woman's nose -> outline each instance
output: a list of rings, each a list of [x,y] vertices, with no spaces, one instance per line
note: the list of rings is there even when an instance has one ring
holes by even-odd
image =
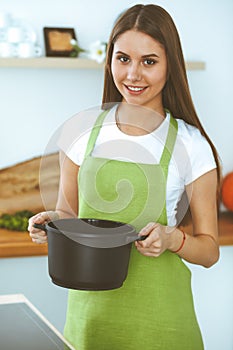
[[[138,81],[142,80],[141,79],[141,69],[138,63],[136,62],[132,62],[130,66],[128,67],[127,78],[129,80],[133,82]]]

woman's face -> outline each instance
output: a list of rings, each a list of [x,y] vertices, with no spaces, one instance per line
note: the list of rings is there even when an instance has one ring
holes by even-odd
[[[142,32],[134,30],[129,30],[119,36],[114,45],[111,67],[114,82],[121,95],[123,96],[123,101],[131,104],[135,104],[154,109],[158,111],[162,109],[162,91],[166,82],[167,72],[167,62],[165,50],[161,44],[150,36]]]

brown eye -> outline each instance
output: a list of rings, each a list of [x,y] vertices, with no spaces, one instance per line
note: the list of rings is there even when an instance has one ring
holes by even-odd
[[[144,62],[145,65],[150,65],[150,66],[155,64],[157,62],[153,59],[145,59]]]
[[[123,63],[127,63],[129,60],[129,58],[125,56],[122,56],[118,57],[119,61]]]

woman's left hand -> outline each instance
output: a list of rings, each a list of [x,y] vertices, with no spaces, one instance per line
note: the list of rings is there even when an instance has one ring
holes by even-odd
[[[148,224],[139,232],[139,236],[145,235],[149,235],[148,236],[145,240],[135,242],[135,245],[137,249],[141,254],[145,256],[156,257],[160,256],[163,252],[169,248],[171,236],[172,228],[168,227],[169,226],[164,226],[158,223],[157,223],[152,222]]]

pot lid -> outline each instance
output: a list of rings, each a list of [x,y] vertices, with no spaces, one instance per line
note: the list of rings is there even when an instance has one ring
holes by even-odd
[[[76,218],[72,219],[63,219],[57,220],[50,222],[46,225],[49,231],[58,233],[58,231],[63,234],[70,239],[80,244],[92,247],[101,248],[112,248],[128,244],[138,239],[139,238],[134,227],[128,224],[108,220],[90,219],[79,219]]]

